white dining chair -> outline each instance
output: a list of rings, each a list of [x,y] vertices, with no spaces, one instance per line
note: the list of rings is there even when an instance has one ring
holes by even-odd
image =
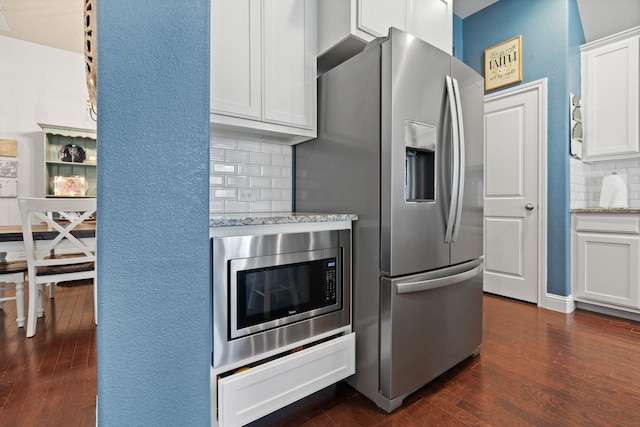
[[[88,220],[93,219],[96,211],[96,198],[30,198],[20,197],[19,204],[28,271],[29,293],[27,319],[27,337],[35,336],[37,318],[43,315],[42,297],[44,284],[54,285],[61,282],[88,279],[92,279],[95,287],[96,238],[76,238],[80,224]],[[34,240],[32,224],[45,223],[55,235],[51,240]],[[94,289],[94,313],[95,311],[95,288]]]
[[[28,269],[26,260],[4,261],[0,262],[0,309],[4,309],[4,305],[6,301],[14,300],[16,305],[16,312],[17,316],[16,320],[18,327],[24,327],[25,320],[24,305],[24,279]],[[11,295],[7,295],[6,291],[13,291]]]

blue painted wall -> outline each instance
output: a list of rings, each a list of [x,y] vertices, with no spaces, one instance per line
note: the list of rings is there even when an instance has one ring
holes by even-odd
[[[463,19],[458,16],[454,14],[453,17],[453,56],[462,61],[463,61],[464,57],[463,42]]]
[[[483,49],[522,34],[523,64],[523,84],[548,77],[548,187],[547,191],[548,209],[547,225],[548,229],[548,246],[547,265],[548,273],[547,292],[567,297],[570,293],[570,213],[569,156],[568,152],[569,138],[568,100],[570,91],[575,91],[580,86],[579,53],[576,49],[585,40],[579,18],[576,0],[538,0],[534,1],[502,0],[464,19],[463,26],[464,62],[483,75]]]
[[[581,97],[581,68],[580,45],[585,44],[585,38],[583,29],[576,0],[570,0],[569,5],[568,34],[568,47],[569,69],[569,87],[571,92]]]
[[[98,416],[100,426],[204,426],[210,424],[210,249],[208,237],[209,177],[209,0],[191,0],[187,8],[181,0],[110,0],[97,2],[99,36],[98,107],[98,295]]]

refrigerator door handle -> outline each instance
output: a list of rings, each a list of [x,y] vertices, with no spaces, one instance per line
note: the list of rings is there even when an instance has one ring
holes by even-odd
[[[457,209],[453,231],[452,241],[456,241],[459,234],[464,195],[465,169],[465,144],[464,121],[463,117],[462,104],[459,87],[457,79],[452,78],[456,108],[458,119],[458,134],[459,176],[460,174],[458,192]]]
[[[446,77],[446,84],[448,100],[452,123],[453,155],[453,172],[451,194],[451,206],[450,206],[445,235],[445,243],[448,243],[452,241],[453,232],[457,210],[460,168],[459,161],[459,136],[458,134],[459,130],[457,108],[453,86],[452,78],[448,75]]]
[[[396,284],[396,293],[399,294],[419,292],[443,287],[453,285],[472,278],[482,272],[483,267],[482,263],[469,270],[449,276],[420,281]]]

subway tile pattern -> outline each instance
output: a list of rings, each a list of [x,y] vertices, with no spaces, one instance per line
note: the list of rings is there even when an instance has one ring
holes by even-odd
[[[284,145],[229,137],[211,136],[210,196],[210,213],[215,215],[240,212],[280,212],[292,210],[292,147]]]
[[[222,214],[238,212],[284,212],[292,210],[292,148],[286,145],[225,137],[211,136],[210,213],[215,214]],[[571,196],[570,205],[572,209],[598,207],[603,177],[614,172],[627,175],[629,208],[640,208],[640,159],[631,159],[586,163],[571,157],[570,162],[570,176]]]
[[[586,163],[571,157],[570,162],[571,209],[584,208],[594,208],[599,207],[600,194],[602,185],[603,177],[612,173],[627,174],[628,200],[629,208],[640,208],[640,159],[629,159],[606,161],[601,161],[590,163]]]

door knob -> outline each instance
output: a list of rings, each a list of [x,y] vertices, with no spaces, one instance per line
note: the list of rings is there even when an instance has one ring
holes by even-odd
[[[532,203],[528,203],[525,205],[525,209],[530,211],[534,209],[534,205]]]

